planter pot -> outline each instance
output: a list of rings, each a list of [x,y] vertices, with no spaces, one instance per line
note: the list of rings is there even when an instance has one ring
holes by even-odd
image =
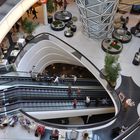
[[[51,28],[56,31],[62,31],[65,27],[65,23],[62,21],[53,21],[51,24]],[[57,24],[56,25],[56,23],[57,23]]]
[[[73,36],[73,32],[70,30],[68,30],[64,32],[64,35],[67,37],[72,37]]]
[[[69,21],[66,23],[65,22],[66,27],[70,28],[71,26],[72,24],[73,26],[73,21],[71,20]]]
[[[76,32],[77,28],[76,25],[71,25],[70,29],[72,30],[70,31]]]
[[[50,25],[53,21],[53,16],[48,16],[48,22]]]
[[[111,88],[115,88],[116,84],[116,82],[114,82],[108,81],[108,83]]]
[[[56,20],[60,20],[64,22],[67,22],[71,20],[72,16],[72,14],[68,11],[59,11],[55,13],[54,16],[55,21]]]
[[[25,40],[27,41],[25,42],[29,42],[32,38],[33,39],[34,36],[31,34],[27,36]]]
[[[107,74],[106,73],[104,68],[100,70],[100,76],[102,79],[106,79]]]

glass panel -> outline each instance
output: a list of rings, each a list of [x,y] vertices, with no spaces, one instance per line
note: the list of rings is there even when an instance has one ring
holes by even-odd
[[[89,7],[100,3],[100,0],[84,0],[86,1],[85,5],[87,6],[85,7]]]
[[[93,18],[91,17],[96,17],[100,15],[98,14],[93,12],[87,9],[87,19],[89,17]]]
[[[94,13],[101,14],[102,13],[101,8],[102,8],[101,5],[97,5],[99,6],[96,6],[88,8],[91,12],[96,12]]]

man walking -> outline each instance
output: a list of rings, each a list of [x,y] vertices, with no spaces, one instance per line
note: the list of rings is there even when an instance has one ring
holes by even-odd
[[[34,9],[36,8],[33,8],[32,13],[34,15],[33,19],[36,18],[37,20],[37,14],[38,12]]]

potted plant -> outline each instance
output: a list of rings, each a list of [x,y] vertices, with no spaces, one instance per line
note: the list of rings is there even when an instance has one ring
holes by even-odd
[[[55,9],[53,0],[48,0],[47,5],[48,18],[48,22],[50,25],[53,21],[53,18],[52,13],[53,13]]]
[[[22,26],[24,31],[28,34],[26,38],[28,41],[29,40],[33,37],[32,33],[36,27],[37,25],[38,24],[34,23],[26,18],[24,18],[22,22]],[[30,39],[28,39],[28,38],[29,38]]]
[[[47,10],[49,14],[53,13],[54,11],[54,7],[53,0],[48,0],[47,5]]]
[[[51,23],[51,28],[56,31],[60,31],[64,29],[65,27],[65,23],[64,22],[59,20],[56,20]]]
[[[64,31],[64,35],[67,37],[72,37],[73,36],[73,32],[69,27],[68,30]]]
[[[121,68],[119,62],[118,64],[118,60],[119,56],[117,55],[112,55],[107,53],[105,57],[105,63],[104,68],[105,76],[107,80],[111,87],[115,87],[117,79],[119,76],[119,75]]]
[[[30,35],[31,35],[35,28],[36,28],[37,24],[35,23],[34,23],[26,18],[24,18],[22,24],[22,28],[23,26],[24,31]]]
[[[75,22],[79,19],[75,16],[73,16],[72,19],[73,22]]]

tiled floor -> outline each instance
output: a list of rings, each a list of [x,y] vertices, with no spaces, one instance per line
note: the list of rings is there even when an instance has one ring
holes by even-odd
[[[14,127],[11,127],[9,126],[3,129],[0,129],[0,140],[39,140],[40,138],[39,137],[35,137],[33,132],[28,133],[28,131],[21,127],[20,124],[18,124]]]
[[[128,126],[134,122],[138,117],[137,112],[137,106],[140,100],[139,101],[140,80],[140,66],[133,66],[132,61],[136,51],[138,51],[138,50],[140,46],[140,39],[138,38],[133,37],[131,42],[124,45],[123,51],[121,52],[119,60],[122,69],[121,74],[124,75],[122,78],[119,78],[117,87],[129,98],[129,97],[133,99],[135,101],[136,105],[136,106],[132,108],[127,112],[126,113],[122,112],[122,115],[118,118],[122,120],[122,122],[118,121],[116,121],[115,125],[121,125],[126,122]],[[79,20],[75,23],[78,27],[77,31],[72,38],[68,38],[64,37],[64,31],[56,32],[51,30],[49,25],[40,25],[36,30],[34,33],[35,34],[46,31],[56,35],[73,46],[77,49],[92,61],[99,69],[103,68],[104,64],[104,58],[105,54],[103,50],[101,48],[101,40],[93,40],[83,35],[80,20]],[[21,126],[17,126],[13,128],[9,127],[3,130],[0,130],[0,140],[36,140],[39,138],[34,137],[34,134],[31,134],[21,128],[19,127]],[[105,130],[110,130],[110,128],[106,128],[101,131],[95,131],[95,134],[99,134],[102,140],[109,140],[110,132],[111,131],[106,132]],[[68,6],[67,10],[71,11],[73,15],[75,15],[79,17],[78,15],[78,11],[75,5],[73,4],[72,4]],[[130,15],[130,19],[129,24],[130,27],[137,22],[140,18],[140,16],[134,16]],[[131,113],[135,113],[135,116],[134,114],[132,118],[130,115]],[[137,85],[137,86],[132,82],[134,81]],[[107,135],[103,135],[105,131]],[[93,135],[97,138],[99,136]],[[128,77],[123,77],[125,76],[130,76]]]
[[[50,25],[45,25],[47,26],[41,25],[39,26],[34,33],[35,34],[37,34],[45,31],[53,34],[59,37],[77,49],[92,61],[99,69],[103,68],[104,64],[104,59],[105,53],[101,48],[101,41],[103,40],[96,40],[90,39],[84,35],[83,36],[82,30],[82,26],[80,20],[79,20],[75,23],[77,26],[77,31],[72,38],[66,38],[64,35],[64,31],[57,32],[52,30],[50,27]],[[132,77],[136,84],[140,86],[140,75],[138,74],[140,70],[140,66],[136,66],[132,64],[132,61],[136,52],[140,47],[140,39],[133,36],[131,42],[124,44],[123,45],[123,49],[121,53],[120,54],[119,61],[121,65],[121,74],[123,75]],[[133,15],[125,14],[124,17],[129,16],[130,19],[128,25],[129,28],[136,24],[139,21],[140,17],[140,16],[136,15]],[[72,16],[77,16],[79,19],[79,14],[77,8],[74,4],[72,4],[66,9],[69,10],[74,15]],[[119,16],[121,15],[116,15]],[[118,84],[120,84],[119,82]]]

